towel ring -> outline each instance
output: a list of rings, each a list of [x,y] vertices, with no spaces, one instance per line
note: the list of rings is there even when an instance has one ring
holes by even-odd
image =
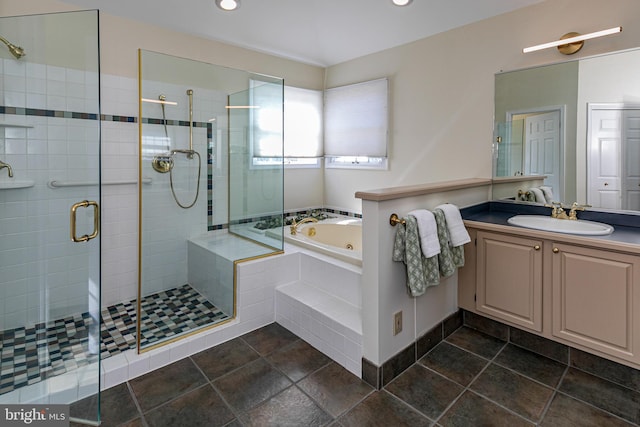
[[[389,222],[391,226],[395,226],[399,224],[405,225],[406,223],[407,222],[403,219],[400,219],[396,213],[392,213],[389,219]]]

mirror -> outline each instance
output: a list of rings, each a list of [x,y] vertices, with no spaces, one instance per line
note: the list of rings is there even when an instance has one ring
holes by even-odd
[[[546,175],[544,184],[552,188],[556,200],[569,204],[575,201],[589,204],[596,208],[640,211],[640,48],[521,70],[497,73],[495,77],[495,100],[494,177],[525,175]]]

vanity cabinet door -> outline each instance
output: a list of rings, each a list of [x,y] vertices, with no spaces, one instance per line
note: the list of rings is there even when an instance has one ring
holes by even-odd
[[[552,258],[552,330],[553,336],[608,354],[627,360],[637,360],[640,342],[640,324],[634,325],[634,315],[640,321],[640,308],[639,265],[638,257],[590,248],[572,246],[554,243]]]
[[[536,332],[542,332],[542,242],[538,240],[495,233],[479,231],[477,235],[476,305],[477,311]]]

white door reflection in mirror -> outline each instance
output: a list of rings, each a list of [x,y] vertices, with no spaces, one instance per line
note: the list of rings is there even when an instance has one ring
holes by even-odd
[[[563,163],[562,159],[564,132],[561,127],[561,119],[564,113],[564,106],[551,106],[527,110],[507,111],[507,122],[512,123],[508,141],[510,142],[512,164],[516,163],[515,156],[522,156],[517,161],[520,171],[525,175],[545,175],[544,184],[551,187],[557,200],[563,200],[564,193],[563,178]],[[521,141],[521,149],[516,151],[518,141]]]
[[[640,210],[640,106],[635,106],[619,104],[593,104],[588,107],[588,156],[587,163],[588,185],[587,202],[593,206],[602,208]]]
[[[555,110],[549,112],[528,116],[525,120],[525,167],[524,169],[525,175],[545,175],[544,184],[551,187],[560,201],[562,197],[560,189],[560,110]]]

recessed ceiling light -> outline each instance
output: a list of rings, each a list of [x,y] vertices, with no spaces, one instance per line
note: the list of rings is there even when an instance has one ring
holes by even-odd
[[[405,6],[409,5],[412,1],[413,0],[392,0],[393,4],[397,6]]]
[[[231,11],[235,10],[240,7],[240,0],[215,0],[215,4],[220,8],[223,10],[227,11]]]

